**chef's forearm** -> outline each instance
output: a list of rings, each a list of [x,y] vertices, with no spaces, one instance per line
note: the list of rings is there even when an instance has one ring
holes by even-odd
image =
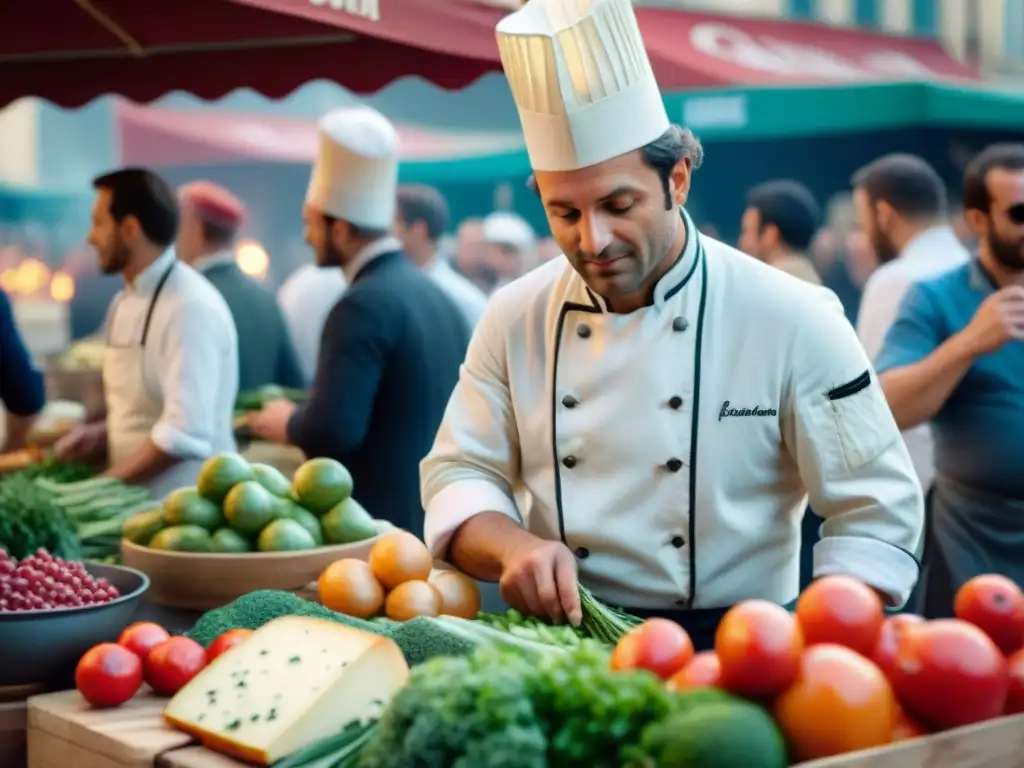
[[[926,358],[915,364],[889,370],[879,376],[879,381],[894,417],[901,430],[906,430],[931,420],[942,407],[972,365],[976,357],[969,339],[962,334],[958,334],[947,341]]]
[[[121,481],[128,484],[145,482],[178,464],[182,459],[167,453],[148,440],[132,457],[116,464],[107,470],[104,475]]]
[[[495,582],[500,579],[504,564],[511,552],[532,545],[538,538],[528,532],[505,514],[498,512],[484,512],[469,519],[456,530],[449,544],[449,561],[463,572],[478,580]]]

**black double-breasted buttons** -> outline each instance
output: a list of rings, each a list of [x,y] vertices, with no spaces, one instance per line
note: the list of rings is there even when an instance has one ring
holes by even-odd
[[[583,339],[589,338],[591,334],[591,329],[586,323],[582,323],[577,326],[576,331],[578,336]]]
[[[675,535],[671,540],[671,545],[677,549],[682,548],[685,544],[685,539],[680,535]]]
[[[677,395],[671,397],[668,402],[668,406],[673,410],[677,410],[683,406],[683,398]]]
[[[570,409],[574,408],[580,403],[572,394],[566,394],[562,399],[562,404],[565,408]]]
[[[686,318],[680,316],[673,319],[672,324],[672,330],[676,332],[682,332],[688,329],[689,324]]]
[[[679,471],[682,467],[683,463],[680,459],[676,458],[671,458],[666,462],[665,467],[668,471],[674,473]]]
[[[576,457],[570,454],[566,456],[562,459],[562,465],[568,469],[572,469],[577,465],[577,461]]]
[[[574,553],[578,559],[585,559],[589,557],[589,550],[585,547],[580,546],[580,547],[575,548]]]

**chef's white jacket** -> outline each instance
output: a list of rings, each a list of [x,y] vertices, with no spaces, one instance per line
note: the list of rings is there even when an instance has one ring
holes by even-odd
[[[285,317],[294,346],[307,381],[311,382],[315,374],[323,328],[326,318],[343,293],[347,284],[341,269],[336,267],[319,267],[314,264],[305,264],[297,269],[278,289],[277,298]]]
[[[919,573],[915,552],[923,524],[923,496],[909,457],[864,350],[833,292],[793,278],[698,233],[684,212],[689,235],[683,256],[655,287],[654,305],[627,315],[611,314],[563,258],[546,263],[494,294],[474,337],[431,453],[420,464],[427,544],[443,560],[452,534],[465,521],[486,510],[507,515],[540,537],[564,541],[576,554],[581,580],[608,602],[641,609],[722,608],[751,597],[788,603],[798,594],[800,526],[808,498],[825,523],[814,553],[815,575],[847,573],[879,589],[894,606],[906,601]],[[518,509],[514,497],[530,499],[527,508]]]
[[[915,283],[926,280],[963,265],[969,260],[970,254],[949,225],[928,228],[909,241],[896,259],[881,266],[873,273],[866,283],[858,313],[857,324],[858,334],[870,359],[874,363],[881,351],[888,331],[895,321],[901,304],[906,294]],[[902,433],[922,486],[929,489],[934,479],[934,447],[930,424],[921,424]]]
[[[482,316],[486,307],[488,299],[486,294],[452,267],[447,258],[439,255],[425,266],[425,270],[449,296],[461,311],[466,319],[470,329],[475,328]]]

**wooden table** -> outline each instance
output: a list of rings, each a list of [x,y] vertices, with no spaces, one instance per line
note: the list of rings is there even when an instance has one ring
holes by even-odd
[[[92,710],[74,690],[32,697],[29,701],[28,768],[242,768],[242,764],[198,746],[187,736],[164,725],[160,715],[167,700],[147,694],[140,695],[119,709]],[[1024,715],[1004,718],[889,747],[802,764],[799,768],[1024,768]],[[0,767],[9,765],[0,758]]]

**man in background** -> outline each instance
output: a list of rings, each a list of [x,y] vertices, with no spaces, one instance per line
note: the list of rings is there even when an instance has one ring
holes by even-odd
[[[820,285],[821,280],[807,254],[821,221],[821,213],[812,193],[801,183],[791,180],[773,180],[757,186],[750,190],[747,197],[747,206],[741,219],[740,250],[780,270],[809,283]]]
[[[532,267],[533,254],[536,244],[536,236],[531,226],[520,215],[506,211],[498,211],[487,216],[482,223],[483,236],[486,246],[486,264],[489,270],[490,287],[487,292],[492,292],[522,275]]]
[[[176,244],[177,257],[208,279],[225,299],[234,320],[238,336],[239,390],[245,392],[270,384],[293,388],[305,388],[305,379],[280,307],[269,289],[241,271],[234,257],[234,244],[245,215],[243,204],[226,189],[207,181],[196,181],[179,189],[180,221]]]
[[[354,478],[354,496],[371,514],[421,536],[423,532],[424,514],[419,491],[419,462],[429,450],[458,377],[470,335],[464,317],[446,293],[402,253],[400,241],[392,234],[397,208],[398,136],[391,122],[367,106],[333,110],[319,122],[320,147],[303,210],[307,238],[320,265],[341,267],[349,287],[331,311],[324,327],[315,381],[308,400],[299,408],[285,399],[273,401],[251,419],[252,430],[269,441],[294,444],[310,457],[326,456],[344,463]]]
[[[860,226],[872,245],[880,264],[867,281],[862,296],[857,324],[858,334],[870,358],[876,361],[906,293],[914,283],[931,278],[965,264],[970,256],[948,223],[947,197],[943,183],[937,172],[921,158],[904,154],[891,154],[879,158],[856,173],[853,178],[854,204]],[[934,477],[932,438],[928,424],[921,424],[904,432],[903,436],[926,494],[930,488]]]
[[[483,233],[483,223],[481,218],[469,218],[462,221],[457,230],[456,237],[457,246],[454,254],[453,267],[486,294],[489,292],[492,283],[486,263],[487,249]]]
[[[934,480],[923,583],[925,616],[932,618],[952,616],[955,592],[968,580],[980,574],[997,573],[1024,584],[1024,390],[1024,144],[998,144],[985,149],[966,168],[963,193],[967,220],[980,242],[978,254],[964,265],[909,288],[876,362],[880,382],[897,423],[903,430],[930,422],[934,438],[936,475]]]
[[[25,447],[35,418],[45,405],[44,377],[33,364],[29,352],[17,327],[12,307],[6,293],[0,290],[0,409],[5,415],[5,430],[0,441],[0,452],[17,450]]]
[[[465,277],[454,270],[445,255],[439,252],[439,241],[449,226],[449,213],[447,203],[439,191],[431,187],[419,185],[411,185],[399,188],[397,203],[396,233],[401,241],[406,255],[437,282],[464,314],[470,329],[474,328],[482,315],[487,303],[487,296]]]

